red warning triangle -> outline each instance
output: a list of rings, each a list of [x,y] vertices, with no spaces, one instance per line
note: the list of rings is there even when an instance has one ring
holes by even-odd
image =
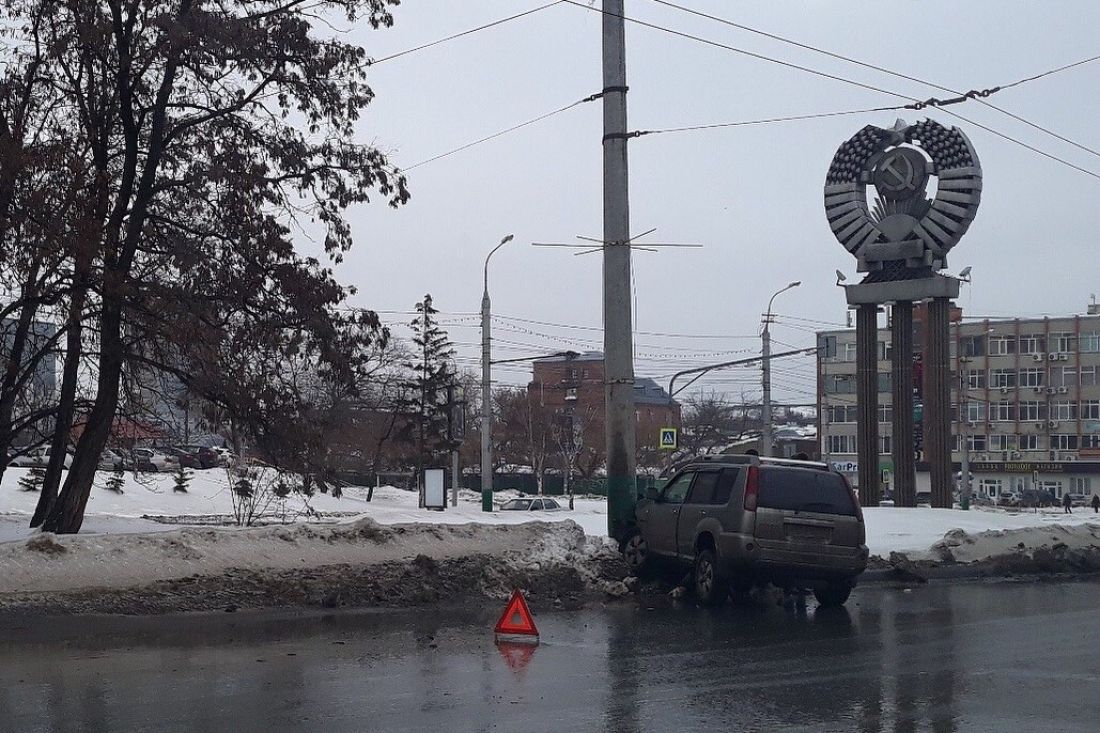
[[[503,613],[494,630],[496,634],[531,636],[538,636],[538,632],[530,611],[522,594],[517,588],[513,593]]]

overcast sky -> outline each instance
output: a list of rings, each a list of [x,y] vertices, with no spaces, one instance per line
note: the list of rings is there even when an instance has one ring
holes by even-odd
[[[775,349],[813,345],[813,330],[844,322],[845,300],[834,284],[837,267],[854,276],[854,261],[832,237],[823,214],[821,186],[837,146],[867,123],[889,127],[899,115],[913,123],[923,114],[909,111],[644,137],[629,142],[632,232],[658,227],[654,240],[703,243],[704,249],[635,253],[637,374],[654,377],[758,350],[760,316],[770,295],[793,279],[804,284],[776,299]],[[409,172],[412,202],[396,211],[378,203],[351,211],[357,245],[337,273],[361,289],[353,303],[383,311],[384,320],[398,323],[426,291],[431,293],[468,368],[477,365],[482,262],[486,253],[507,233],[517,238],[493,258],[489,279],[495,315],[585,328],[495,322],[495,359],[566,349],[598,348],[601,342],[601,256],[573,256],[572,250],[533,248],[531,241],[562,242],[602,234],[601,107],[596,101],[504,137]],[[690,7],[957,89],[989,88],[1100,53],[1100,3],[1090,0],[1033,3],[1020,0],[679,0]],[[377,97],[360,124],[361,140],[374,143],[405,167],[583,98],[601,89],[600,15],[582,8],[561,4],[511,23],[377,65],[369,72]],[[985,188],[976,221],[950,257],[951,271],[972,266],[974,281],[959,299],[967,314],[990,316],[1082,313],[1098,284],[1095,248],[1100,220],[1100,181],[933,110],[929,116],[967,132],[983,163]],[[652,129],[867,108],[904,103],[892,97],[648,29],[627,24],[630,129]],[[990,101],[1094,149],[1100,149],[1097,107],[1100,61],[1000,93]],[[350,36],[378,58],[542,4],[543,0],[408,0],[395,10],[397,25],[389,30],[352,29]],[[627,15],[918,98],[945,93],[838,61],[643,0],[627,0]],[[968,117],[1100,173],[1100,159],[974,103],[951,108]],[[776,364],[776,399],[813,402],[813,362]],[[708,382],[735,395],[758,389],[758,372],[741,369]],[[493,372],[501,382],[524,383],[530,368],[516,364]]]

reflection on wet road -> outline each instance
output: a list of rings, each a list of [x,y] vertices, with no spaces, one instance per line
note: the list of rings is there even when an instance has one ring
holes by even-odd
[[[772,606],[710,610],[642,601],[577,612],[535,612],[544,642],[537,649],[495,646],[489,632],[500,608],[453,611],[417,610],[405,614],[345,613],[323,616],[284,614],[223,614],[169,618],[0,620],[0,731],[150,731],[417,731],[691,731],[695,730],[914,731],[1100,731],[1100,582],[935,585],[910,592],[881,588],[858,588],[845,611],[799,613]]]

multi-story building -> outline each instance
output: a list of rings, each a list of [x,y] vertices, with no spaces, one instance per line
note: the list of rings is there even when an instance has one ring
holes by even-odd
[[[539,396],[541,404],[563,414],[576,414],[595,413],[602,420],[606,402],[604,357],[602,352],[592,351],[583,353],[542,358],[534,361],[532,382],[527,386],[530,392]],[[667,391],[650,378],[636,376],[634,387],[635,412],[640,425],[680,426],[681,422],[681,406],[668,395]]]
[[[1042,489],[1058,495],[1100,493],[1100,317],[1092,306],[1088,315],[1036,319],[974,320],[963,322],[961,311],[952,313],[951,361],[953,458],[956,472],[961,466],[963,440],[968,450],[975,493],[994,500],[1006,492]],[[855,330],[818,332],[818,407],[822,456],[856,480],[856,417]],[[880,469],[887,490],[892,481],[890,333],[888,328],[878,331]],[[928,466],[923,461],[920,418],[924,313],[914,310],[914,376],[918,494],[929,489]]]

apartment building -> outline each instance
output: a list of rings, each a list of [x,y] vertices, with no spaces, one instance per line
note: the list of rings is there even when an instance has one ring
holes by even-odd
[[[1060,498],[1066,492],[1088,495],[1100,492],[1100,313],[1093,305],[1088,314],[1065,317],[963,320],[961,311],[952,312],[952,425],[955,471],[960,469],[964,440],[969,452],[974,492],[994,500],[1003,493],[1044,488]],[[855,330],[818,332],[818,407],[822,456],[855,480],[857,468],[856,445]],[[892,410],[889,327],[879,330],[879,394],[880,472],[887,492],[892,485]],[[918,307],[914,314],[914,378],[918,493],[929,490],[928,466],[923,460],[921,437],[922,358],[925,316]]]

